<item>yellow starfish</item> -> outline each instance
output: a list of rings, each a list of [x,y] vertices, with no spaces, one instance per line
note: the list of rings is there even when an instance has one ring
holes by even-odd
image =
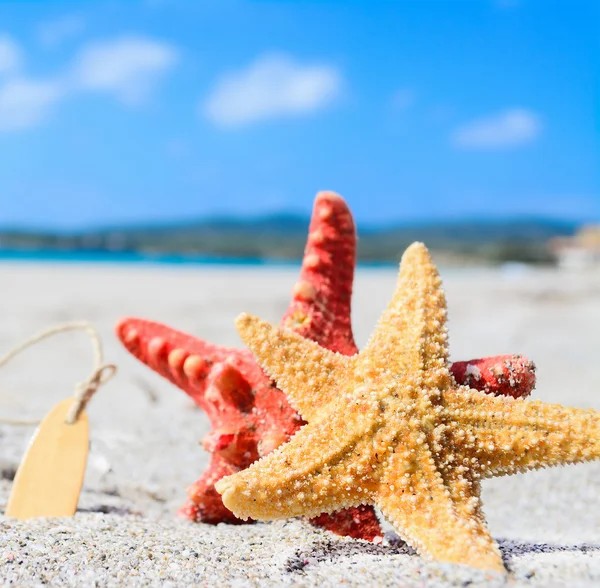
[[[237,320],[238,331],[265,371],[273,378],[308,424],[287,443],[245,470],[223,479],[215,485],[225,505],[239,517],[265,520],[303,515],[310,517],[361,504],[377,504],[402,537],[420,553],[433,559],[504,571],[498,547],[487,530],[480,502],[480,479],[542,467],[600,458],[600,412],[505,397],[495,397],[456,384],[449,372],[445,298],[438,273],[424,245],[415,243],[404,252],[396,292],[364,350],[350,358],[327,350],[289,330],[279,329],[244,313]]]

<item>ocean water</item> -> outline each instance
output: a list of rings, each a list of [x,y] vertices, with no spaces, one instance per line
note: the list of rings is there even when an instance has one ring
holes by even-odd
[[[36,263],[45,262],[70,264],[74,263],[145,264],[188,265],[266,266],[293,267],[299,267],[302,260],[285,260],[262,258],[246,258],[199,255],[168,254],[133,252],[86,251],[78,250],[56,250],[42,249],[22,250],[4,249],[0,248],[0,261],[31,262]],[[358,267],[397,267],[397,262],[373,262],[359,262]]]

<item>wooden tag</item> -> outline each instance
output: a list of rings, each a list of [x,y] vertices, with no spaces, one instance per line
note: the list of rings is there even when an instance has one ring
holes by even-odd
[[[45,417],[34,434],[27,451],[17,471],[7,506],[5,516],[23,520],[38,517],[62,517],[71,516],[75,513],[84,479],[89,445],[89,423],[86,415],[83,411],[77,421],[70,425],[64,421],[75,399],[69,398],[57,404]]]

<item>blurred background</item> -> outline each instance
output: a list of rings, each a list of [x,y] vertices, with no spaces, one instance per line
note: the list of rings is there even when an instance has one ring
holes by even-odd
[[[448,263],[527,263],[596,266],[600,258],[600,162],[598,77],[600,6],[596,1],[488,0],[457,1],[337,2],[275,1],[267,2],[148,0],[132,2],[0,2],[0,247],[2,257],[82,257],[86,259],[161,259],[165,261],[230,259],[250,261],[300,259],[314,195],[324,188],[342,193],[354,213],[360,237],[358,255],[363,262],[395,262],[407,243],[422,239]]]

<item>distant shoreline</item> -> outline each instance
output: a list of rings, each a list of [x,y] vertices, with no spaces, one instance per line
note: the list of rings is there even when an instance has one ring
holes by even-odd
[[[252,219],[212,219],[185,224],[150,227],[126,227],[68,234],[60,233],[0,229],[0,259],[103,262],[132,263],[258,265],[287,265],[299,262],[304,254],[309,218],[290,215]],[[556,220],[519,218],[514,220],[482,219],[361,228],[357,231],[356,252],[359,265],[391,267],[398,263],[403,250],[416,240],[424,242],[440,262],[449,265],[477,265],[496,266],[509,262],[537,265],[554,265],[557,259],[549,245],[559,239],[571,238],[579,228],[575,224]]]

